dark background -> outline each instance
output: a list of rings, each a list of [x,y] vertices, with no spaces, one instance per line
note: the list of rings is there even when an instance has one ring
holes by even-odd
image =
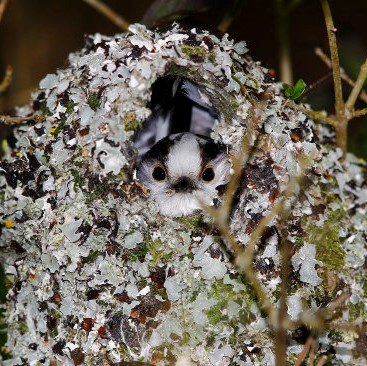
[[[85,34],[98,32],[109,36],[121,31],[109,20],[81,0],[50,1],[46,0],[10,0],[0,25],[0,79],[8,63],[14,67],[13,81],[7,92],[0,97],[0,113],[11,113],[14,106],[27,103],[30,99],[30,94],[46,74],[66,65],[68,53],[83,46]],[[309,84],[313,84],[330,72],[314,53],[314,48],[318,46],[328,53],[328,43],[321,6],[318,0],[303,0],[290,15],[290,34],[294,79],[302,78]],[[278,45],[276,35],[276,21],[274,5],[277,0],[238,0],[240,6],[228,31],[231,37],[238,41],[245,40],[254,59],[259,60],[267,67],[278,70]],[[341,64],[350,75],[355,78],[363,61],[367,56],[367,29],[366,25],[367,7],[367,0],[330,0],[330,6],[334,17],[341,60]],[[167,7],[180,3],[182,7],[191,3],[198,4],[189,18],[191,23],[214,31],[233,1],[175,0],[166,0]],[[104,0],[107,4],[131,23],[142,21],[143,14],[157,20],[162,16],[162,11],[148,10],[154,1],[148,0],[125,1],[119,0]],[[332,113],[333,104],[332,77],[305,95],[304,100],[310,103],[314,109],[326,109]],[[361,156],[367,157],[367,118],[351,121],[350,128],[349,148]],[[281,0],[286,3],[293,0]],[[346,86],[345,95],[349,90]],[[362,102],[359,107],[365,107]]]
[[[81,0],[64,0],[60,1],[40,0],[10,0],[0,25],[0,80],[8,63],[14,67],[13,81],[6,93],[0,96],[0,113],[11,114],[15,105],[20,106],[30,101],[30,93],[37,88],[39,81],[46,75],[67,64],[67,54],[82,47],[85,34],[98,32],[109,36],[121,31],[113,23]],[[290,2],[296,0],[230,0],[226,1],[212,0],[163,0],[159,1],[167,11],[170,6],[198,4],[189,18],[181,21],[217,32],[216,28],[227,10],[236,1],[240,4],[228,32],[236,41],[245,40],[254,59],[262,62],[264,66],[274,69],[278,74],[278,50],[276,18],[274,8],[276,1]],[[317,83],[329,73],[329,69],[314,55],[314,47],[320,47],[328,53],[328,43],[322,10],[318,0],[302,0],[289,17],[290,27],[289,35],[292,54],[294,79],[302,78],[309,84]],[[329,0],[336,27],[341,63],[345,70],[355,79],[360,67],[367,55],[367,0]],[[142,18],[160,19],[163,11],[148,8],[158,1],[146,0],[105,0],[106,3],[130,22],[140,22]],[[332,78],[328,77],[325,82],[319,84],[303,97],[303,101],[310,103],[314,109],[324,109],[333,112],[333,91]],[[350,122],[349,131],[349,150],[367,159],[367,116]],[[6,286],[0,265],[0,303],[5,300]],[[11,133],[11,129],[0,125],[0,139]],[[1,332],[2,325],[0,310],[0,346],[4,344],[6,335]],[[365,108],[365,104],[358,102],[356,107]],[[347,95],[349,88],[345,87],[343,95]],[[180,19],[184,17],[181,10]]]

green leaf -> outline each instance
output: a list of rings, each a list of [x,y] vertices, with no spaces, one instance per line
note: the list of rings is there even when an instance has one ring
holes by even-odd
[[[303,94],[305,90],[307,85],[303,79],[299,79],[294,86],[289,85],[285,83],[283,84],[284,92],[285,96],[293,100],[298,99]]]

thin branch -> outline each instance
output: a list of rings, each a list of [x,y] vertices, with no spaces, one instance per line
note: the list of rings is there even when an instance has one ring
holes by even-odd
[[[259,133],[260,126],[265,120],[263,114],[265,110],[267,101],[271,98],[273,91],[272,89],[268,89],[263,95],[263,99],[259,103],[254,101],[251,95],[247,91],[241,82],[237,78],[233,77],[234,80],[239,84],[241,93],[247,96],[247,98],[251,104],[246,132],[242,139],[240,149],[237,156],[232,157],[232,167],[233,173],[225,191],[223,198],[223,204],[217,211],[217,219],[226,224],[228,221],[234,197],[239,186],[243,168],[245,165],[250,154],[250,152],[256,141]]]
[[[0,94],[4,93],[12,82],[12,79],[13,69],[11,65],[7,65],[7,66],[4,77],[1,83],[0,84]]]
[[[226,33],[230,27],[233,22],[235,18],[238,14],[241,6],[243,5],[243,1],[241,0],[235,0],[234,4],[233,5],[224,15],[220,23],[217,28],[218,28],[218,30],[224,33]]]
[[[275,331],[275,358],[277,366],[286,366],[287,334],[288,330],[286,324],[289,319],[287,311],[287,299],[289,282],[290,262],[290,252],[291,252],[289,243],[287,239],[287,233],[285,233],[285,229],[281,231],[280,248],[280,279],[281,277],[280,292],[279,304],[278,313],[278,320],[277,328]]]
[[[46,120],[44,119],[46,118],[42,115],[34,115],[27,117],[16,117],[4,115],[0,115],[0,123],[7,125],[12,125],[21,124],[25,122],[33,121],[38,122]]]
[[[323,52],[321,48],[315,48],[315,54],[320,57],[321,60],[330,68],[331,68],[331,61],[329,57]],[[341,66],[340,71],[342,80],[343,80],[349,85],[353,88],[356,84],[354,80],[348,75],[342,67]],[[360,95],[359,93],[359,98],[366,103],[367,103],[367,93],[366,91],[362,89]]]
[[[280,75],[280,80],[285,83],[293,85],[293,75],[292,68],[290,47],[289,34],[289,20],[290,12],[288,8],[284,3],[284,0],[275,0],[275,10],[277,26],[277,36],[279,49]]]
[[[336,29],[334,26],[329,4],[327,0],[320,0],[322,7],[325,19],[329,43],[334,84],[335,104],[335,110],[338,123],[335,127],[337,145],[342,149],[344,158],[347,151],[347,139],[348,115],[347,115],[343,98],[339,59],[335,33]]]
[[[355,84],[350,94],[346,103],[346,108],[351,111],[354,107],[356,101],[361,92],[362,89],[365,81],[367,77],[367,58],[363,64],[362,64],[359,75],[358,76]]]
[[[298,356],[294,366],[301,366],[303,362],[306,358],[307,356],[310,352],[311,347],[315,344],[315,339],[311,336],[307,338],[306,342],[302,351]]]
[[[322,355],[319,360],[316,366],[321,366],[325,365],[326,361],[327,363],[328,357],[326,355]]]
[[[338,122],[336,119],[329,117],[325,115],[325,112],[321,111],[315,111],[307,108],[300,104],[297,104],[293,101],[289,100],[288,99],[287,104],[290,108],[298,110],[302,112],[314,120],[328,124],[334,127],[338,127]]]
[[[123,17],[118,14],[108,6],[99,0],[82,0],[97,10],[106,17],[118,27],[124,31],[124,32],[128,32],[129,25],[130,25]]]
[[[331,58],[331,62],[333,74],[334,83],[335,103],[335,108],[337,116],[342,117],[344,114],[344,104],[342,92],[342,88],[340,72],[340,66],[337,46],[335,33],[336,29],[334,26],[331,11],[327,0],[321,0],[321,3],[324,14],[326,24],[329,43]]]
[[[366,115],[367,115],[367,108],[363,108],[363,109],[353,111],[352,114],[352,115],[354,118],[359,117]]]
[[[2,19],[2,18],[8,3],[8,0],[2,0],[0,4],[0,23]]]

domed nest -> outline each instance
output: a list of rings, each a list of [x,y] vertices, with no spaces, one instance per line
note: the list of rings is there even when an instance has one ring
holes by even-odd
[[[187,217],[167,217],[160,214],[158,205],[133,177],[138,154],[133,139],[151,115],[152,85],[160,79],[169,76],[191,80],[218,113],[211,136],[216,142],[227,145],[233,159],[247,146],[246,162],[234,194],[228,226],[240,248],[246,248],[264,217],[269,219],[256,245],[254,268],[266,295],[275,308],[280,296],[280,248],[285,240],[290,249],[291,262],[288,287],[288,314],[292,320],[301,319],[302,315],[318,308],[324,308],[344,291],[351,294],[333,319],[334,323],[349,321],[359,324],[364,321],[367,303],[365,272],[367,190],[365,165],[350,154],[341,164],[341,152],[330,144],[333,134],[322,126],[317,126],[302,113],[288,107],[280,85],[274,82],[267,70],[248,56],[245,42],[235,43],[226,36],[220,39],[205,31],[194,29],[187,31],[175,25],[165,33],[147,30],[143,25],[130,26],[130,33],[108,37],[100,35],[88,36],[84,49],[69,56],[69,66],[45,77],[33,97],[33,104],[19,109],[19,116],[43,115],[46,120],[20,126],[15,131],[16,143],[10,147],[0,166],[1,230],[0,251],[11,286],[7,302],[8,337],[7,346],[12,355],[3,365],[112,365],[274,365],[273,333],[256,293],[246,279],[235,251],[230,248],[207,211]],[[366,338],[331,329],[320,334],[318,349],[329,357],[331,365],[361,365],[366,363]],[[289,330],[288,357],[293,361],[302,350],[304,341],[299,329]],[[220,196],[214,206],[226,204]],[[308,334],[311,329],[299,328]]]

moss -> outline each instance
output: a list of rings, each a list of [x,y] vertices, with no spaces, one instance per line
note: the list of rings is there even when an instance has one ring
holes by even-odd
[[[74,178],[74,189],[75,191],[77,187],[82,188],[85,184],[86,180],[85,177],[82,176],[79,171],[75,169],[71,169],[71,173]]]
[[[70,115],[74,110],[74,106],[75,106],[78,104],[72,101],[68,100],[64,105],[65,108],[66,106],[66,113]]]
[[[195,75],[195,70],[193,70],[179,66],[180,65],[174,64],[173,63],[169,65],[168,72],[167,74],[174,76],[178,76],[187,77],[189,78]]]
[[[186,45],[182,45],[181,48],[182,52],[191,58],[198,61],[204,61],[207,54],[207,51],[201,47],[199,46]]]
[[[191,216],[193,217],[188,216],[184,217],[180,217],[176,218],[177,221],[185,227],[185,229],[194,230],[202,229],[203,227],[207,225],[203,220],[203,216],[201,215],[197,215],[199,216]]]
[[[96,93],[92,93],[94,94],[89,95],[88,99],[88,103],[92,110],[96,111],[100,106],[101,105],[101,101],[99,99],[97,94]]]
[[[221,321],[228,321],[228,315],[227,315],[222,311],[227,308],[228,300],[224,298],[220,300],[219,300],[217,304],[214,305],[210,308],[204,311],[207,316],[210,324],[214,325]]]
[[[128,251],[127,256],[128,260],[135,262],[141,259],[144,259],[149,250],[147,243],[143,243],[138,245],[137,246],[137,247]]]
[[[149,266],[155,268],[158,264],[163,263],[168,263],[174,254],[174,253],[170,251],[168,252],[165,251],[165,243],[157,239],[156,240],[152,240],[150,236],[147,236],[146,239],[145,243],[147,251],[148,252],[149,252],[152,258],[149,264]]]
[[[367,315],[367,311],[365,310],[365,306],[363,302],[361,301],[360,303],[354,304],[350,303],[349,306],[349,319],[351,322],[356,320],[357,318],[361,317],[361,319],[366,319]]]
[[[104,202],[104,200],[109,192],[110,192],[109,186],[105,184],[101,183],[95,185],[92,191],[89,192],[89,194],[86,194],[86,203],[89,204],[90,204],[98,199],[102,199]],[[82,185],[79,185],[80,188],[82,188]],[[80,183],[83,183],[81,180]]]
[[[101,253],[98,251],[92,251],[83,261],[84,264],[90,263],[94,263],[96,259]]]
[[[42,115],[47,116],[52,116],[52,113],[47,106],[47,101],[43,101],[40,105],[40,110],[42,114]]]
[[[345,253],[342,246],[342,242],[339,236],[339,233],[341,228],[342,218],[345,217],[345,213],[341,210],[337,210],[335,211],[330,211],[328,219],[325,221],[323,226],[319,227],[315,226],[313,222],[309,217],[302,219],[302,225],[306,235],[301,241],[301,243],[307,242],[316,246],[316,260],[322,261],[325,269],[334,270],[340,270],[344,269],[345,261]]]
[[[135,119],[131,121],[130,121],[125,124],[125,131],[140,131],[138,130],[142,129],[142,122]]]
[[[363,278],[362,280],[361,278],[361,282],[363,291],[363,295],[366,300],[367,298],[367,278]]]
[[[60,121],[60,122],[56,127],[51,129],[50,132],[54,137],[57,137],[59,134],[63,129],[65,125],[65,121]]]
[[[252,317],[249,310],[251,305],[255,300],[249,298],[248,293],[243,291],[237,292],[234,291],[232,285],[228,284],[224,284],[222,280],[217,280],[212,286],[210,297],[216,299],[217,303],[213,306],[205,311],[205,313],[207,316],[210,324],[214,325],[221,321],[225,321],[228,322],[229,318],[225,310],[228,306],[228,302],[231,301],[238,303],[241,309],[238,315],[231,320],[231,326],[237,327],[236,323],[240,322],[243,324],[247,324],[251,321]]]
[[[23,335],[24,334],[28,332],[29,330],[29,329],[26,322],[24,321],[20,321],[16,322],[16,328],[19,332],[19,333]]]

